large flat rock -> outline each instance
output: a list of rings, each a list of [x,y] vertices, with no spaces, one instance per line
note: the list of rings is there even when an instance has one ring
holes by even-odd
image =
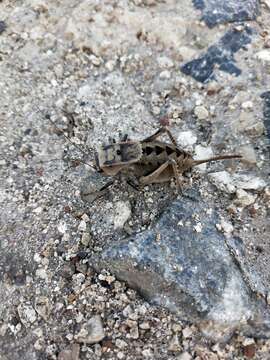
[[[242,274],[229,250],[223,234],[217,230],[218,217],[210,205],[202,201],[196,194],[194,197],[185,196],[175,200],[163,214],[153,228],[132,236],[123,241],[114,244],[103,252],[101,258],[89,261],[98,269],[107,268],[120,279],[126,281],[131,287],[137,289],[149,302],[163,306],[180,315],[182,319],[190,321],[207,320],[216,323],[234,327],[254,317],[257,305],[249,288],[242,276]]]

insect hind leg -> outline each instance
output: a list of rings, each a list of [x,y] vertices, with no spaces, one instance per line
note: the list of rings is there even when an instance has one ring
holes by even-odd
[[[155,179],[157,179],[160,175],[170,164],[170,163],[171,162],[167,161],[161,165],[154,171],[150,174],[149,175],[140,177],[139,182],[143,185],[145,185],[153,183]]]
[[[174,159],[170,159],[169,162],[171,165],[173,169],[175,179],[176,179],[177,186],[178,190],[182,192],[182,188],[180,179],[183,177],[181,175],[178,168],[177,163]]]
[[[173,145],[177,147],[177,143],[175,139],[172,134],[168,128],[164,126],[157,130],[157,132],[150,136],[144,139],[143,142],[151,142],[153,141],[163,134],[166,133],[171,141]]]

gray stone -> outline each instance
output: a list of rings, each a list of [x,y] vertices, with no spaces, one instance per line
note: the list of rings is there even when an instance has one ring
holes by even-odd
[[[228,1],[220,0],[193,0],[193,3],[196,8],[202,11],[202,20],[211,28],[221,23],[234,22],[238,22],[250,20],[255,20],[259,12],[259,0],[226,0]]]
[[[6,30],[7,26],[5,22],[4,21],[0,21],[0,34]]]
[[[61,351],[58,356],[58,360],[79,360],[79,356],[80,348],[79,344],[72,344],[72,345],[68,347],[68,348]]]
[[[80,342],[90,344],[94,344],[100,342],[105,336],[105,335],[102,322],[100,315],[95,315],[85,324],[84,324],[79,333],[76,337],[77,341]]]
[[[105,250],[99,259],[90,259],[91,264],[97,269],[108,268],[117,278],[127,282],[129,286],[139,291],[148,301],[165,307],[178,314],[182,319],[193,321],[207,320],[214,324],[226,324],[226,331],[253,316],[256,306],[252,298],[251,292],[231,254],[228,249],[224,236],[216,228],[219,219],[214,211],[207,211],[212,207],[205,203],[196,195],[186,196],[173,202],[171,206],[167,209],[153,228],[132,236],[111,246],[109,249]],[[199,221],[202,229],[199,233],[195,231]]]
[[[29,327],[30,325],[36,321],[36,313],[33,307],[29,304],[20,304],[17,309],[21,321],[25,327]]]

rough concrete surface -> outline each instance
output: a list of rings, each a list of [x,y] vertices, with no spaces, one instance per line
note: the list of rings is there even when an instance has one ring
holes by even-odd
[[[140,0],[99,1],[90,0],[52,1],[42,0],[10,1],[0,1],[0,177],[1,227],[0,244],[0,359],[31,359],[242,359],[247,358],[268,359],[270,348],[266,320],[270,301],[269,179],[270,1],[249,1],[243,13],[243,1],[219,1],[218,18],[206,21],[214,1]],[[198,158],[213,154],[241,152],[244,161],[226,161],[199,167],[185,178],[184,193],[198,189],[201,201],[214,211],[216,218],[212,225],[225,250],[223,262],[233,263],[230,270],[246,288],[248,299],[265,306],[255,319],[246,314],[246,325],[223,337],[217,333],[205,338],[209,324],[196,322],[165,306],[158,306],[108,268],[92,268],[90,258],[98,261],[109,251],[131,238],[136,239],[157,228],[175,200],[182,203],[174,183],[150,185],[139,191],[128,183],[125,176],[107,180],[113,184],[106,188],[107,182],[94,173],[91,166],[94,156],[93,149],[108,138],[122,132],[135,139],[141,139],[154,133],[160,125],[169,123],[173,135]],[[214,75],[201,80],[192,73],[182,73],[184,65],[205,57],[211,71]],[[194,238],[206,241],[203,222],[196,218],[196,205],[194,205]],[[210,298],[212,311],[219,304],[215,300],[219,284],[215,285]],[[83,148],[83,153],[63,136],[62,130],[77,146]],[[225,296],[224,301],[230,307],[236,304]]]

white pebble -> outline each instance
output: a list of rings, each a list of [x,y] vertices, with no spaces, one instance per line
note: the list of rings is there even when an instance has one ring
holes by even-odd
[[[192,357],[188,352],[184,352],[178,356],[177,359],[178,360],[192,360]]]
[[[194,229],[197,233],[201,233],[202,231],[202,225],[199,221],[194,227]]]
[[[256,53],[256,55],[255,55],[257,59],[261,60],[261,61],[266,63],[270,63],[270,50],[266,49],[262,50]]]
[[[177,138],[177,141],[183,148],[194,145],[197,141],[197,137],[192,131],[188,130],[180,133]]]
[[[105,336],[105,335],[102,322],[100,315],[95,315],[84,325],[76,337],[77,341],[80,342],[88,344],[95,344],[101,341]]]
[[[252,109],[253,107],[253,102],[251,101],[245,101],[247,102],[243,102],[241,106],[242,106],[243,109]]]
[[[195,150],[194,159],[199,160],[205,159],[213,156],[213,152],[211,147],[205,147],[201,145],[197,145],[195,148]],[[207,165],[207,163],[206,163],[196,166],[196,169],[198,169],[203,172],[206,171]]]
[[[157,59],[158,63],[161,68],[172,68],[174,65],[173,61],[169,58],[165,56],[162,56]]]
[[[160,76],[161,79],[168,79],[172,76],[171,75],[170,71],[166,70],[165,70],[161,72],[159,76]]]
[[[37,317],[36,318],[36,313],[33,307],[29,304],[20,304],[17,309],[21,322],[27,327],[31,324],[35,322]]]
[[[194,113],[196,117],[200,120],[203,120],[208,118],[209,114],[208,110],[203,106],[196,106],[194,110]]]
[[[256,199],[256,196],[253,195],[248,193],[244,190],[242,189],[238,189],[236,192],[236,198],[234,201],[234,203],[238,206],[243,207],[243,208],[248,206],[254,203]]]
[[[151,358],[153,355],[153,353],[151,349],[146,349],[142,351],[142,355],[147,358]]]
[[[131,214],[130,203],[126,201],[127,202],[122,201],[118,201],[116,204],[115,208],[114,223],[114,228],[117,229],[121,229],[129,218],[130,218]]]

